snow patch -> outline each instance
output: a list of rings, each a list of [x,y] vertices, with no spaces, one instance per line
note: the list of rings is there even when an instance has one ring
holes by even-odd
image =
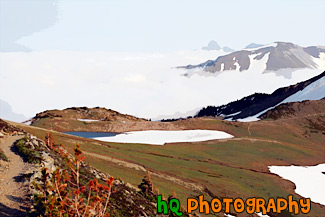
[[[325,184],[324,186],[325,180],[325,164],[320,164],[316,166],[269,166],[269,171],[280,176],[284,179],[286,179],[294,183],[296,186],[295,192],[300,195],[306,198],[310,198],[314,202],[319,203],[325,206]]]
[[[225,116],[233,116],[237,115],[241,113],[241,111],[227,115]]]
[[[237,119],[237,121],[244,122],[248,122],[257,121],[261,119],[259,118],[258,117],[263,114],[269,110],[270,110],[276,107],[278,105],[271,107],[270,107],[260,112],[255,115],[251,116],[241,119]]]
[[[77,119],[78,121],[89,122],[95,122],[100,120],[88,119]]]
[[[270,52],[268,52],[259,60],[255,59],[257,56],[261,54],[262,53],[254,54],[249,55],[249,56],[250,63],[248,71],[259,72],[264,72],[266,70],[267,64],[269,58]]]
[[[221,66],[220,72],[224,71],[224,63],[222,63]]]
[[[127,132],[111,137],[97,137],[93,138],[101,141],[123,143],[137,143],[144,144],[163,145],[166,143],[189,142],[195,142],[213,140],[218,139],[222,139],[233,138],[233,136],[227,133],[221,131],[209,130],[191,130],[173,131],[151,130],[146,131],[137,131]]]
[[[236,71],[240,71],[241,66],[240,66],[238,62],[235,62],[234,64],[236,67],[235,71],[236,69]]]
[[[320,58],[316,58],[312,57],[312,60],[317,64],[319,68],[324,70],[325,68],[325,54],[324,52],[320,52],[319,57]]]
[[[237,119],[237,121],[244,122],[251,122],[260,120],[258,117],[257,119],[258,115],[259,114],[252,116],[241,119]],[[231,118],[230,122],[232,120]]]

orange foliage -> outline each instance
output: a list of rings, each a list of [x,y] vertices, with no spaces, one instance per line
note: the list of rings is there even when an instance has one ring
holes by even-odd
[[[42,185],[37,184],[35,183],[36,188],[43,193],[38,197],[42,199],[43,211],[46,216],[76,216],[80,217],[89,216],[108,217],[107,209],[108,203],[111,193],[111,189],[113,185],[114,178],[112,177],[106,180],[106,184],[100,184],[97,179],[91,180],[86,187],[80,183],[80,168],[81,162],[83,162],[85,157],[83,156],[79,145],[74,149],[76,157],[72,158],[60,147],[57,152],[67,160],[68,170],[57,168],[53,173],[51,178],[46,168],[43,169],[42,174]],[[53,147],[53,143],[49,143]],[[52,138],[49,135],[48,138]]]

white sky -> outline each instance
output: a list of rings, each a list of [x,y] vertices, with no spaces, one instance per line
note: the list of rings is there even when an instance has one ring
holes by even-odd
[[[45,27],[41,25],[35,33],[26,33],[17,41],[33,50],[43,50],[112,51],[161,52],[200,48],[205,45],[211,40],[215,40],[222,46],[228,46],[239,50],[252,42],[266,44],[276,41],[289,41],[303,46],[314,45],[325,45],[325,27],[322,23],[325,19],[325,0],[249,0],[245,1],[237,0],[229,0],[225,1],[217,0],[136,0],[60,0],[56,1],[42,0],[55,6],[58,12],[56,22]],[[13,7],[11,14],[16,21],[18,17],[25,16],[26,21],[33,16],[37,17],[29,23],[24,24],[24,28],[36,29],[34,25],[38,25],[54,16],[53,9],[46,5],[40,4],[41,0],[23,0],[29,4],[24,7],[24,13],[15,13],[15,9],[22,5],[22,0],[0,0],[3,8],[10,2]],[[6,22],[7,17],[2,17],[4,23],[1,28],[2,31],[12,28],[12,22]]]

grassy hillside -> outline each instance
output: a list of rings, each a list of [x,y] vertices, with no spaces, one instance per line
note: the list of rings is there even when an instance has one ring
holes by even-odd
[[[207,198],[216,197],[240,197],[244,198],[256,196],[268,198],[285,197],[292,193],[296,199],[301,197],[294,193],[294,184],[268,172],[268,165],[314,165],[325,162],[325,130],[313,123],[325,120],[324,113],[298,113],[300,114],[289,118],[268,119],[256,122],[245,123],[233,122],[204,118],[191,119],[173,122],[174,126],[181,129],[208,129],[221,130],[236,136],[232,139],[216,140],[203,142],[168,144],[161,146],[138,144],[122,144],[103,142],[73,136],[53,131],[54,136],[58,143],[64,144],[71,153],[76,143],[80,143],[89,164],[100,170],[126,181],[134,185],[138,185],[145,174],[145,169],[149,169],[152,173],[152,178],[154,185],[159,187],[161,193],[168,197],[175,188],[178,197],[182,200],[182,205],[186,205],[186,198],[204,193]],[[31,126],[15,124],[33,135],[43,138],[47,130]],[[313,202],[310,216],[325,216],[325,207]],[[297,216],[306,216],[301,214]]]

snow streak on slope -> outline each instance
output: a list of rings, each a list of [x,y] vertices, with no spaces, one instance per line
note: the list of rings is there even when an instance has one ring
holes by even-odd
[[[250,65],[248,71],[251,71],[259,73],[264,72],[266,69],[266,65],[269,58],[270,53],[266,53],[263,57],[263,58],[259,60],[255,59],[260,53],[258,54],[253,54],[249,55],[250,63]]]
[[[318,67],[324,70],[325,70],[325,52],[321,52],[319,55],[319,58],[316,58],[312,57],[313,61],[318,65]]]

